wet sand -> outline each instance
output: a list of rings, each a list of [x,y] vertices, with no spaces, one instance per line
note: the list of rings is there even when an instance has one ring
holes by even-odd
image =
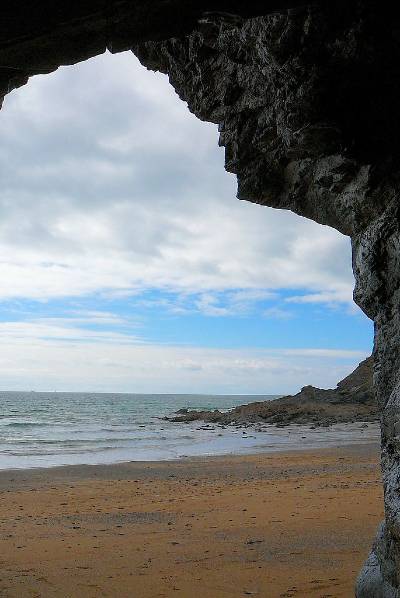
[[[355,577],[367,554],[377,526],[383,515],[377,444],[370,443],[333,449],[214,458],[201,458],[175,462],[139,463],[93,466],[76,466],[37,470],[0,471],[1,526],[0,531],[0,597],[47,597],[188,598],[291,597],[347,598],[352,597]]]

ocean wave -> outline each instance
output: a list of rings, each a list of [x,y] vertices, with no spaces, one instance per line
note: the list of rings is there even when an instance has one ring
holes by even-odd
[[[77,439],[49,439],[33,438],[17,440],[13,439],[9,441],[10,443],[24,445],[25,447],[30,445],[35,446],[49,445],[53,446],[57,446],[57,445],[65,447],[70,446],[91,446],[100,445],[100,446],[111,443],[125,443],[135,441],[133,442],[141,441],[141,439],[129,438],[109,438],[89,439],[85,438]],[[1,451],[1,446],[4,442],[0,442],[0,453]]]
[[[25,428],[30,427],[45,427],[54,426],[57,424],[45,422],[13,422],[9,423],[3,424],[3,427],[16,427],[20,428],[21,427]]]
[[[122,447],[109,445],[110,446],[104,446],[100,448],[90,448],[78,447],[68,450],[65,446],[62,451],[55,451],[40,449],[35,449],[27,450],[23,452],[19,452],[18,450],[8,450],[0,452],[3,455],[18,457],[41,456],[83,455],[88,454],[96,454],[110,451],[115,450],[123,449],[126,447]]]
[[[182,408],[201,409],[206,403],[209,408],[225,409],[245,402],[244,398],[183,395],[121,395],[90,393],[0,393],[0,469],[4,468],[6,462],[18,467],[18,463],[44,465],[93,462],[113,462],[117,460],[134,460],[148,456],[152,459],[173,458],[180,454],[196,451],[195,446],[199,445],[201,451],[208,435],[193,429],[194,425],[180,428],[175,424],[159,420],[164,414],[173,413]]]

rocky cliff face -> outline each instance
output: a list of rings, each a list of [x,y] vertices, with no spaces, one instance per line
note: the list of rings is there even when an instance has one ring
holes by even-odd
[[[2,23],[0,27],[0,95],[26,82],[30,75],[82,60],[108,49],[115,51],[131,48],[148,68],[166,72],[179,95],[199,118],[219,124],[221,145],[226,148],[226,168],[238,176],[239,198],[292,211],[338,229],[352,238],[354,271],[356,279],[355,300],[375,323],[374,384],[382,421],[382,457],[386,518],[358,584],[358,597],[400,597],[400,315],[399,156],[399,98],[400,18],[396,9],[389,10],[376,0],[350,0],[302,2],[297,0],[253,1],[220,0],[187,2],[183,0],[119,1],[87,0],[63,3],[6,0],[2,5]]]
[[[174,422],[189,422],[199,420],[224,425],[246,426],[263,423],[271,424],[281,427],[293,424],[311,425],[312,427],[327,426],[337,423],[377,421],[380,416],[373,389],[372,376],[373,361],[370,357],[359,364],[354,372],[338,383],[335,389],[326,390],[306,385],[300,392],[293,396],[285,396],[274,400],[260,401],[236,407],[226,412],[210,411],[181,410],[176,414],[165,419]]]

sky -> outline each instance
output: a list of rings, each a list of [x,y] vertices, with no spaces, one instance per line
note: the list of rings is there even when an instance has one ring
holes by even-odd
[[[224,153],[218,146],[217,126],[197,120],[175,93],[166,76],[145,70],[131,52],[116,55],[105,54],[71,67],[61,67],[53,74],[32,77],[27,85],[7,95],[0,116],[0,389],[16,389],[127,392],[281,394],[298,391],[305,384],[332,387],[372,350],[372,324],[353,303],[350,240],[336,231],[289,213],[236,200],[236,177],[223,171]]]

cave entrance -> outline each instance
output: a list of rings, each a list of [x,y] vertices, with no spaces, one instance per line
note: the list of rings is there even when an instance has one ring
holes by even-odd
[[[223,172],[223,151],[217,149],[216,127],[197,121],[175,95],[163,76],[145,71],[130,52],[114,56],[105,54],[74,67],[63,67],[51,75],[37,77],[7,97],[0,118],[0,132],[4,142],[0,162],[4,183],[0,198],[3,216],[0,231],[2,286],[1,340],[3,389],[18,392],[7,397],[10,418],[21,427],[52,423],[43,391],[60,398],[59,418],[68,417],[69,391],[80,393],[77,406],[82,409],[82,390],[89,391],[84,397],[87,420],[98,409],[113,427],[115,414],[98,394],[151,393],[153,407],[162,393],[207,393],[229,395],[275,395],[297,391],[302,385],[333,386],[370,351],[372,326],[351,302],[352,281],[349,241],[335,231],[286,212],[234,201],[235,179]],[[64,427],[51,442],[63,442],[72,463],[82,447],[72,441]],[[126,421],[137,416],[123,397]],[[109,430],[102,420],[102,440],[109,442]],[[29,431],[34,453],[41,439]],[[39,396],[39,409],[32,415],[27,410]],[[30,456],[19,452],[21,466],[28,466]],[[93,430],[85,427],[87,447],[93,440]],[[157,428],[152,437],[169,443]],[[23,405],[16,422],[16,404]],[[40,453],[44,463],[51,453]],[[20,390],[32,390],[21,399]]]
[[[7,96],[0,118],[2,189],[0,197],[3,216],[0,231],[2,287],[2,389],[9,390],[141,393],[200,393],[224,395],[277,395],[295,393],[303,386],[333,387],[368,354],[372,335],[370,323],[351,301],[353,284],[349,240],[336,231],[287,212],[234,200],[236,179],[223,170],[223,151],[217,147],[217,127],[198,121],[176,95],[165,76],[145,70],[131,52],[114,55],[106,54],[37,78]]]
[[[1,224],[3,327],[7,339],[26,337],[28,343],[46,342],[46,354],[36,345],[32,356],[9,376],[6,362],[2,374],[4,387],[40,390],[76,390],[84,378],[85,389],[124,391],[136,385],[136,391],[187,392],[195,386],[199,392],[292,392],[308,382],[320,386],[334,385],[368,352],[372,336],[371,325],[351,301],[353,279],[350,267],[350,245],[347,239],[333,230],[286,212],[234,201],[236,178],[223,172],[223,151],[217,148],[217,128],[194,118],[170,87],[165,76],[146,71],[130,52],[115,55],[105,54],[72,67],[62,67],[50,75],[38,76],[6,97],[0,121],[3,150],[1,154],[3,220]],[[236,350],[243,374],[230,380],[229,367],[222,383],[217,369],[202,380],[208,367],[205,355],[191,355],[187,348],[167,361],[182,365],[172,375],[168,365],[152,390],[146,385],[140,369],[127,373],[129,363],[140,363],[139,352],[160,342],[169,346],[193,345],[220,351]],[[102,386],[102,363],[107,363],[110,341],[115,348],[136,346],[137,354],[124,358],[124,369],[115,370],[108,364],[108,383]],[[82,342],[91,342],[100,351],[89,366],[90,352],[82,359]],[[62,360],[62,350],[54,352],[48,344],[65,341],[69,349]],[[34,359],[50,361],[51,365],[45,373]],[[179,374],[187,378],[182,386],[173,383]],[[16,360],[10,346],[5,351]],[[222,365],[229,359],[221,353]]]

